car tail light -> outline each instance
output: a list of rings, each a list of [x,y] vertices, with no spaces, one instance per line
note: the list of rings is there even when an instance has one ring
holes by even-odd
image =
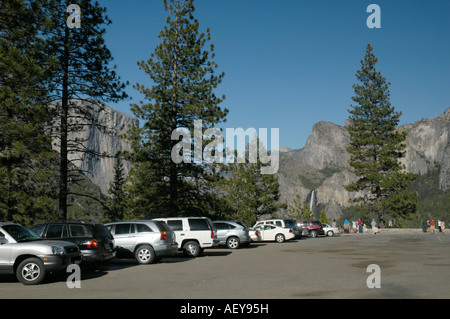
[[[98,246],[98,242],[96,240],[92,240],[88,242],[87,245],[88,248],[97,248]]]
[[[165,231],[161,231],[160,233],[161,235],[160,240],[167,240],[167,233]]]
[[[289,231],[291,233],[294,231],[290,228]]]
[[[214,236],[214,232],[215,231],[211,230],[211,237],[213,240]]]

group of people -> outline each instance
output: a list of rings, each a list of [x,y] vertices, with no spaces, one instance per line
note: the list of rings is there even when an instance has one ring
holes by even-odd
[[[432,221],[427,220],[422,222],[422,228],[425,233],[429,232],[433,234],[436,232],[436,226],[437,226],[437,230],[441,233],[444,233],[445,229],[445,223],[444,221],[438,220],[437,225],[436,224],[433,219]]]
[[[367,225],[363,223],[361,219],[357,220],[359,221],[353,220],[350,226],[350,221],[346,219],[344,222],[344,233],[349,233],[352,231],[355,233],[367,233],[368,231]],[[371,226],[373,234],[376,234],[380,232],[376,222],[374,218],[371,223]]]

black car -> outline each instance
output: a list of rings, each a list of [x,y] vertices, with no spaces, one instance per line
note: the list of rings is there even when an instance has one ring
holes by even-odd
[[[109,260],[115,257],[115,250],[113,237],[107,228],[102,224],[94,222],[78,220],[60,220],[56,221],[50,221],[33,226],[30,230],[31,230],[42,238],[47,239],[54,239],[68,241],[76,244],[79,248],[83,255],[83,262],[91,263]]]

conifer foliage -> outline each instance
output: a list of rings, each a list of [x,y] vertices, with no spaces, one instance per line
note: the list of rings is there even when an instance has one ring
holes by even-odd
[[[194,120],[202,120],[202,132],[224,120],[228,111],[219,106],[225,97],[217,97],[213,92],[221,82],[224,74],[215,74],[215,70],[218,66],[214,61],[214,46],[205,47],[210,40],[209,29],[205,33],[199,32],[199,23],[194,17],[194,7],[193,0],[166,0],[163,5],[168,14],[167,23],[159,35],[161,42],[155,49],[148,60],[138,62],[139,68],[149,75],[153,86],[149,88],[142,84],[135,84],[135,88],[144,95],[145,101],[132,105],[132,111],[143,123],[141,127],[136,127],[129,134],[135,145],[132,161],[134,165],[130,175],[132,205],[136,216],[149,215],[161,216],[168,215],[174,216],[185,214],[205,214],[200,207],[204,197],[210,195],[202,191],[201,185],[210,171],[204,163],[175,163],[171,157],[172,149],[178,141],[172,139],[172,132],[178,128],[188,128],[194,137]]]
[[[352,168],[352,172],[357,176],[357,180],[345,186],[348,191],[357,192],[361,195],[354,200],[365,208],[370,217],[377,218],[382,226],[387,218],[407,218],[415,212],[417,203],[416,194],[407,191],[407,187],[415,178],[414,174],[406,173],[403,166],[398,160],[405,155],[405,144],[406,132],[399,132],[397,128],[401,114],[391,105],[390,100],[389,82],[374,68],[378,60],[374,54],[372,46],[368,43],[361,69],[357,71],[356,77],[360,83],[353,85],[355,95],[351,98],[357,105],[351,105],[348,129],[350,136],[350,144],[347,149],[351,156],[349,163]]]

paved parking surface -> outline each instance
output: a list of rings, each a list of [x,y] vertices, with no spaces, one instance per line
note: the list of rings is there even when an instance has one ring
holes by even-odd
[[[450,289],[448,283],[450,276],[450,234],[424,234],[419,231],[387,232],[376,234],[347,234],[337,237],[308,238],[281,243],[261,243],[237,250],[222,248],[206,250],[203,256],[193,259],[178,255],[153,265],[138,265],[132,260],[117,260],[96,271],[82,270],[80,288],[68,288],[64,277],[52,277],[39,286],[24,286],[16,281],[15,276],[0,276],[0,298],[53,298],[121,298],[230,299],[256,299],[341,298],[450,298]],[[366,279],[373,274],[366,269],[371,263],[380,266],[380,288],[368,288]]]

